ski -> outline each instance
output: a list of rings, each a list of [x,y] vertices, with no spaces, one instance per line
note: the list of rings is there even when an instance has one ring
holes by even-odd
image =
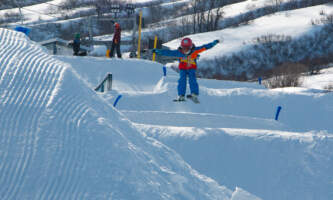
[[[199,104],[200,102],[197,97],[194,97],[190,94],[186,96],[186,98],[192,100],[194,103]]]
[[[179,96],[175,99],[172,101],[177,102],[181,102],[186,101],[184,96],[180,95],[182,96]]]
[[[186,100],[173,99],[173,102],[185,102]]]

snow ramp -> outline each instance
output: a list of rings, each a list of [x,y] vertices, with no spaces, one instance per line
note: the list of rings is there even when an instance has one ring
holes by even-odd
[[[257,198],[237,187],[234,192],[223,186],[218,185],[215,181],[196,172],[174,151],[156,140],[146,136],[140,132],[120,113],[107,102],[98,96],[76,72],[67,64],[47,54],[45,50],[20,33],[4,29],[0,29],[0,167],[0,199],[132,199],[240,199],[244,197]]]
[[[154,138],[176,151],[195,169],[228,188],[241,188],[264,199],[275,200],[286,199],[329,200],[333,198],[332,187],[333,158],[332,111],[333,94],[317,90],[302,88],[267,89],[255,83],[199,79],[201,104],[195,104],[190,101],[179,103],[171,102],[177,92],[177,86],[178,74],[168,69],[167,76],[163,78],[162,65],[156,63],[134,59],[105,59],[58,57],[70,65],[94,88],[107,72],[112,72],[114,76],[114,91],[98,95],[111,105],[119,94],[123,95],[116,108],[123,114],[140,130],[149,136]],[[274,120],[275,111],[280,104],[283,108],[278,121]]]

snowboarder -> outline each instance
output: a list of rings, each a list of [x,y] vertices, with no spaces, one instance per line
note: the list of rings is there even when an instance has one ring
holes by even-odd
[[[110,54],[110,57],[114,57],[114,50],[116,47],[117,57],[119,58],[123,57],[121,56],[120,45],[121,35],[121,31],[120,24],[116,22],[114,24],[115,29],[113,38],[112,43]]]
[[[187,75],[189,78],[189,82],[191,93],[190,95],[187,95],[187,97],[192,99],[194,102],[199,103],[198,99],[199,91],[199,87],[196,78],[196,74],[197,64],[196,60],[199,54],[200,53],[215,46],[220,40],[216,40],[210,43],[197,47],[195,46],[190,38],[184,38],[181,42],[180,47],[176,50],[167,50],[155,49],[153,50],[156,54],[164,56],[177,57],[179,58],[179,67],[178,65],[180,77],[178,81],[178,96],[174,101],[185,101],[186,88],[187,82]]]
[[[81,44],[80,38],[80,34],[78,33],[76,33],[74,37],[73,44],[72,43],[73,49],[73,53],[74,51],[73,55],[77,56],[79,55],[80,47],[80,42]]]

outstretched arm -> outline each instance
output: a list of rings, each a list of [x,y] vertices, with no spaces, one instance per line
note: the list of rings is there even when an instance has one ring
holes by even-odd
[[[205,49],[205,50],[209,49],[213,47],[220,42],[218,41],[220,40],[214,40],[213,42],[200,46],[195,48],[195,50]]]
[[[216,40],[212,42],[201,46],[195,48],[194,52],[191,53],[191,58],[195,59],[196,58],[197,58],[200,53],[207,50],[208,49],[209,49],[213,47],[218,43],[219,43],[219,40]]]
[[[155,54],[164,56],[173,57],[182,57],[185,55],[183,54],[178,50],[173,50],[159,49],[155,49],[154,48],[153,53],[157,53]]]

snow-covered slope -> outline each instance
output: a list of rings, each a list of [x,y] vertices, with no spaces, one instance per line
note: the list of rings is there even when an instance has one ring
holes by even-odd
[[[210,50],[202,53],[198,62],[201,68],[210,68],[208,73],[203,72],[204,77],[212,77],[214,73],[228,75],[232,74],[237,75],[246,74],[248,78],[252,79],[257,78],[259,71],[264,69],[268,69],[285,62],[298,62],[307,58],[312,59],[316,57],[324,57],[328,55],[331,50],[330,46],[324,44],[331,44],[331,38],[318,31],[323,29],[322,25],[313,26],[311,22],[322,18],[333,12],[333,8],[330,2],[326,4],[288,11],[278,12],[274,14],[261,17],[251,21],[248,24],[236,27],[232,27],[221,30],[211,32],[189,35],[197,46],[213,41],[215,39],[219,39],[223,41]],[[256,42],[256,38],[269,35],[283,38],[291,36],[292,42],[280,46],[266,47],[260,43]],[[175,50],[179,46],[181,38],[176,39],[166,43],[167,46]],[[271,39],[266,39],[267,42],[274,41],[274,37]],[[311,48],[315,51],[311,53]]]
[[[215,181],[196,172],[173,150],[154,139],[146,136],[135,127],[124,115],[113,108],[109,103],[94,92],[87,82],[69,65],[46,54],[46,51],[28,39],[23,34],[0,28],[0,75],[0,161],[0,193],[1,199],[240,199],[247,196],[255,197],[241,189],[231,190],[219,185]],[[135,78],[135,73],[130,76]],[[123,69],[129,73],[123,65]]]
[[[112,105],[118,95],[122,93],[123,97],[116,108],[128,113],[128,117],[133,121],[142,123],[147,119],[150,123],[164,125],[173,125],[177,124],[187,126],[197,126],[202,127],[202,123],[207,124],[207,127],[222,127],[216,123],[223,120],[223,127],[230,128],[273,129],[288,131],[299,131],[303,132],[317,130],[324,130],[333,133],[333,126],[331,125],[332,105],[332,93],[325,93],[321,90],[301,88],[291,88],[268,90],[262,86],[255,83],[246,83],[231,81],[221,81],[215,80],[199,79],[201,104],[197,105],[187,104],[176,104],[171,100],[177,96],[177,88],[178,74],[171,69],[167,68],[167,76],[163,77],[162,65],[147,61],[140,61],[133,59],[113,59],[106,63],[104,59],[93,58],[89,57],[83,58],[57,57],[63,61],[71,64],[88,83],[92,88],[96,87],[108,72],[112,72],[114,77],[113,92],[104,96]],[[274,120],[276,110],[278,106],[282,106],[282,111],[278,121]],[[177,118],[170,116],[177,116],[185,111],[186,118],[183,116],[179,119],[187,119],[179,121]],[[197,119],[202,117],[209,119],[198,123]],[[135,118],[138,114],[142,117]],[[239,120],[243,120],[240,125]],[[151,115],[155,116],[152,120]],[[313,120],[314,117],[319,120]]]
[[[116,108],[132,121],[137,128],[146,134],[155,138],[177,151],[193,168],[206,175],[231,188],[240,187],[264,199],[331,199],[333,194],[331,190],[333,182],[333,133],[331,117],[333,113],[333,94],[320,90],[301,88],[292,88],[269,90],[255,83],[245,83],[199,79],[201,103],[197,105],[190,101],[183,103],[175,103],[171,101],[176,95],[178,74],[168,68],[167,76],[163,78],[162,65],[147,61],[114,59],[107,60],[92,58],[57,57],[63,61],[70,64],[94,89],[108,72],[112,72],[114,79],[114,91],[99,95],[112,105],[118,95],[123,95]],[[278,121],[274,120],[276,109],[279,105],[283,107]]]
[[[247,25],[242,26],[235,28],[229,28],[212,32],[190,35],[190,36],[196,45],[201,45],[209,41],[216,39],[223,39],[223,43],[219,44],[208,52],[202,53],[202,58],[206,59],[210,59],[218,56],[231,54],[240,50],[250,44],[253,39],[262,35],[275,34],[290,36],[297,38],[301,35],[310,33],[317,28],[311,25],[311,20],[317,19],[321,18],[320,12],[331,13],[333,12],[333,8],[331,4],[325,4],[323,5],[315,6],[296,10],[279,12],[268,16],[264,16],[252,21]],[[166,46],[175,49],[179,46],[181,38],[166,43]],[[228,13],[232,13],[231,9]]]
[[[319,90],[295,88],[268,90],[255,83],[244,83],[199,79],[201,104],[194,104],[189,101],[182,103],[175,103],[171,101],[176,95],[178,74],[169,69],[164,78],[161,64],[133,59],[109,59],[86,57],[54,57],[47,55],[45,51],[21,34],[0,28],[0,63],[0,100],[0,159],[6,161],[0,163],[0,194],[5,199],[183,199],[257,199],[251,193],[263,199],[332,199],[333,173],[333,131],[330,117],[333,113],[333,95]],[[108,72],[113,74],[113,91],[105,94],[96,94],[93,90]],[[283,107],[278,121],[273,120],[278,105]],[[112,105],[119,94],[123,95],[115,110]],[[315,79],[308,83],[315,84]]]

